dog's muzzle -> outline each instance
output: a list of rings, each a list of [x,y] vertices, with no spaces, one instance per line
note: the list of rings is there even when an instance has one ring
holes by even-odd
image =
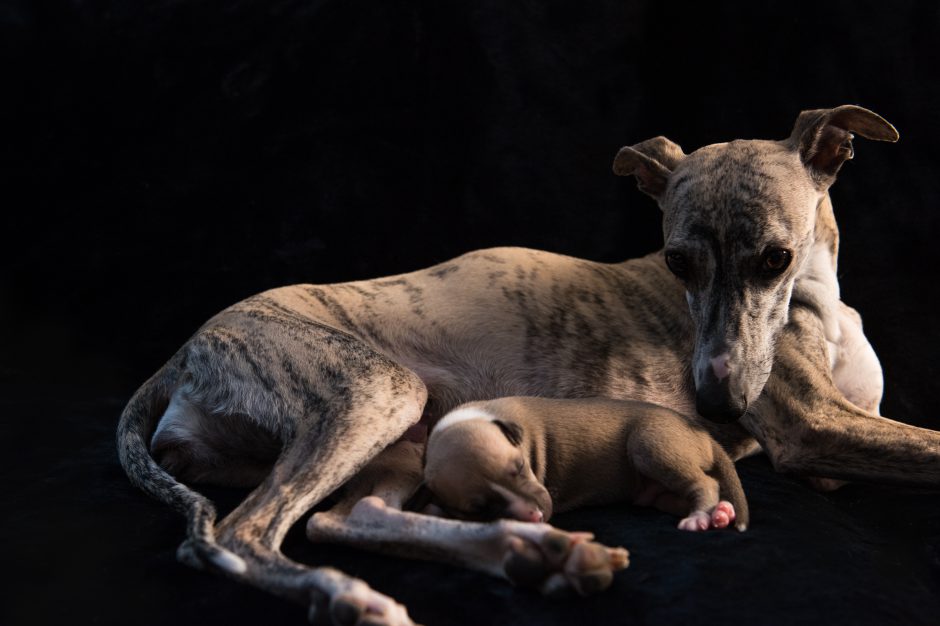
[[[743,392],[735,390],[730,383],[730,377],[719,380],[711,375],[708,379],[696,389],[696,411],[703,417],[715,423],[731,423],[743,416],[747,409],[747,398]]]

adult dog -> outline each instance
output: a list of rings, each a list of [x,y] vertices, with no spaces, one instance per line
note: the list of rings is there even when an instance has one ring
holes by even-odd
[[[878,417],[882,372],[855,313],[840,301],[836,272],[838,235],[828,192],[843,161],[852,157],[852,135],[895,142],[897,131],[878,115],[853,105],[801,113],[789,138],[781,141],[747,140],[706,146],[688,155],[661,136],[621,150],[613,163],[616,174],[633,175],[662,208],[665,251],[619,264],[602,264],[536,251],[511,248],[477,251],[429,269],[390,278],[325,286],[295,285],[265,292],[228,308],[207,322],[130,400],[117,428],[120,459],[132,482],[189,517],[188,538],[179,550],[180,559],[308,604],[313,614],[343,622],[409,624],[404,608],[332,568],[309,568],[285,558],[278,549],[288,529],[311,507],[345,484],[345,496],[333,511],[312,517],[307,528],[311,538],[349,541],[463,563],[548,590],[568,585],[585,592],[596,588],[597,572],[624,567],[627,554],[542,525],[508,521],[489,525],[427,517],[399,510],[421,480],[421,443],[399,438],[424,415],[430,422],[463,401],[510,395],[633,398],[704,418],[712,434],[735,459],[762,447],[778,470],[837,479],[940,484],[940,434]],[[211,502],[178,481],[258,486],[218,525]]]

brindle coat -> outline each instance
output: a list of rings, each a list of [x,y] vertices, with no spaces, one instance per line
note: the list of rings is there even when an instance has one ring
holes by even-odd
[[[312,539],[343,540],[463,563],[547,590],[570,586],[586,594],[626,563],[626,553],[544,525],[504,522],[487,525],[426,517],[398,510],[420,482],[421,443],[398,439],[427,412],[432,419],[463,401],[509,395],[634,398],[722,422],[745,414],[735,424],[706,424],[734,459],[762,447],[778,470],[834,478],[940,485],[940,434],[877,417],[881,391],[880,367],[852,311],[840,303],[835,271],[838,238],[827,190],[843,160],[851,156],[851,131],[873,139],[895,141],[896,131],[877,115],[854,106],[801,113],[790,138],[782,141],[740,141],[709,146],[687,155],[663,137],[625,148],[616,157],[615,172],[634,175],[663,208],[667,266],[662,252],[617,264],[603,264],[538,251],[506,248],[474,252],[432,268],[390,278],[324,286],[296,285],[265,292],[230,307],[206,323],[131,399],[117,428],[120,459],[132,482],[189,517],[188,538],[178,551],[181,559],[310,605],[312,613],[344,622],[410,624],[405,609],[338,570],[305,567],[284,557],[279,549],[286,532],[306,511],[345,483],[347,496],[332,513],[313,516],[307,528]],[[258,485],[241,505],[218,524],[211,502],[179,481]]]

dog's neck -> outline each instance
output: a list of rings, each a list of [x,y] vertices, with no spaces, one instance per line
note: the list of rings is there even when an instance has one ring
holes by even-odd
[[[824,245],[829,251],[831,257],[833,273],[835,273],[837,268],[837,261],[839,246],[839,233],[830,196],[827,191],[823,196],[817,205],[814,232],[815,241]]]
[[[840,298],[840,291],[837,275],[837,262],[839,243],[839,235],[829,194],[825,193],[817,205],[814,232],[814,241],[810,253],[794,283],[791,304],[800,304],[809,307],[815,311],[822,321],[827,339],[835,343],[839,340],[838,305]]]

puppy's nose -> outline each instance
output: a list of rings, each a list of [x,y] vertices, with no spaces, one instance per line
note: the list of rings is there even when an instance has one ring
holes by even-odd
[[[544,513],[538,507],[526,507],[522,508],[516,508],[514,511],[510,509],[508,517],[516,519],[520,521],[536,523],[542,522],[544,519]]]

